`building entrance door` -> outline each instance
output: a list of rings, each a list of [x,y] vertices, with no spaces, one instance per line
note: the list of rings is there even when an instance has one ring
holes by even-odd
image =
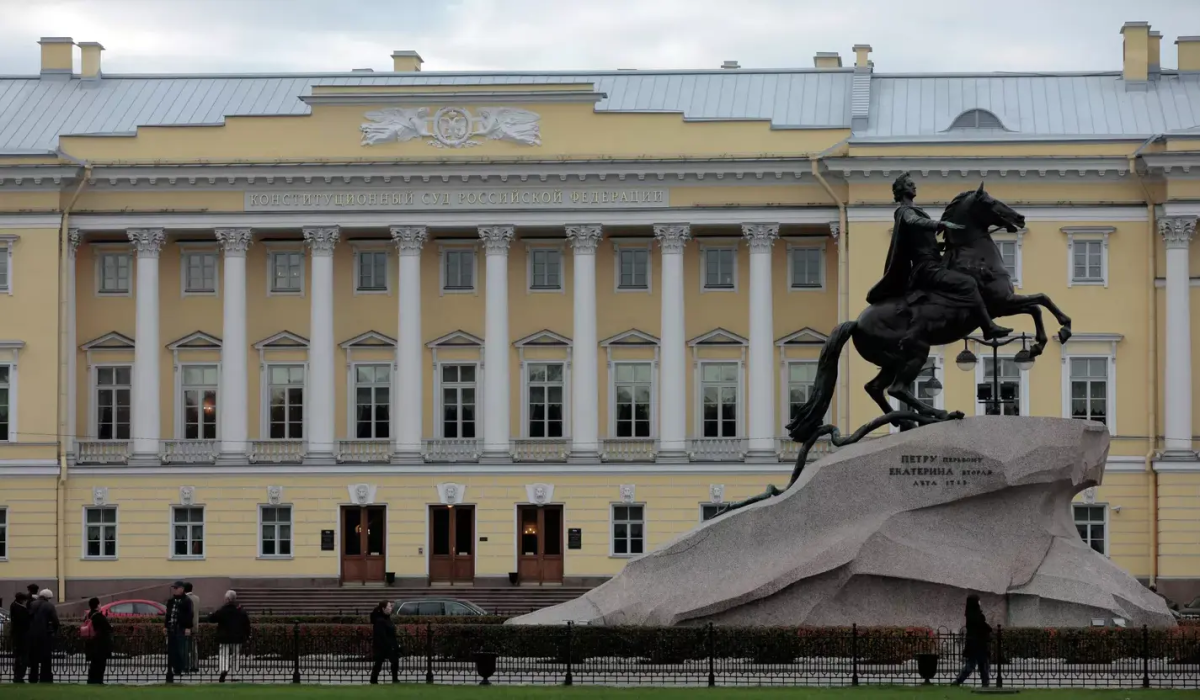
[[[561,504],[540,506],[519,506],[517,528],[518,550],[518,579],[520,583],[530,585],[562,584],[564,569],[563,544],[563,512]]]
[[[472,584],[474,580],[474,549],[475,539],[474,528],[475,522],[473,505],[430,506],[429,579],[431,583],[452,584]]]
[[[386,506],[343,506],[341,510],[342,541],[341,558],[341,579],[343,584],[382,584],[385,580],[386,558]]]

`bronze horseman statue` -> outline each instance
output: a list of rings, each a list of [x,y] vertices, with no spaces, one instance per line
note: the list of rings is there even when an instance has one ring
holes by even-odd
[[[1035,325],[1035,342],[1029,349],[1030,357],[1041,355],[1048,340],[1039,307],[1045,307],[1060,324],[1059,340],[1064,343],[1071,335],[1071,321],[1045,294],[1017,295],[991,232],[1002,228],[1012,233],[1025,226],[1025,217],[987,193],[982,182],[978,189],[961,193],[951,201],[938,222],[914,205],[916,186],[908,172],[894,181],[892,188],[898,206],[883,278],[871,289],[867,297],[868,306],[856,320],[841,323],[832,331],[820,354],[814,385],[810,397],[787,427],[792,439],[802,444],[788,487],[799,477],[811,448],[820,437],[828,435],[835,446],[850,444],[876,428],[890,423],[905,431],[922,424],[963,418],[961,411],[947,412],[922,402],[909,388],[925,366],[932,346],[959,342],[980,328],[985,339],[1002,338],[1012,331],[995,323],[994,318],[1019,314],[1030,314]],[[837,379],[838,359],[849,339],[862,357],[881,369],[864,389],[884,413],[843,439],[835,426],[822,423],[831,403]],[[772,485],[761,495],[725,507],[727,511],[783,493]],[[886,399],[890,394],[904,406],[894,411]],[[944,241],[939,244],[936,234],[943,233]]]

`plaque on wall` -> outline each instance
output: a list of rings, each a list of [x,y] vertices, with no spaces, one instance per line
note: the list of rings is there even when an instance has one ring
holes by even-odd
[[[568,550],[578,550],[582,549],[582,532],[581,528],[568,528]]]
[[[334,530],[321,530],[321,551],[335,551],[335,534]]]

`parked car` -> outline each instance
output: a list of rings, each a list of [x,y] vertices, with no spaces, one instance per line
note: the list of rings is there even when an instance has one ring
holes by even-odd
[[[1181,607],[1178,612],[1180,617],[1187,618],[1200,618],[1200,597],[1197,597],[1185,606]]]
[[[419,599],[395,602],[394,614],[401,616],[482,616],[488,614],[485,610],[474,604],[464,600],[447,598],[425,598]]]
[[[158,602],[146,600],[124,600],[107,603],[99,607],[100,611],[107,617],[136,617],[163,616],[166,612],[165,606]]]

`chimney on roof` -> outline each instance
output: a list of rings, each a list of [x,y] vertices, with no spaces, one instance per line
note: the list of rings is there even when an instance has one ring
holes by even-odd
[[[73,48],[75,44],[71,37],[42,37],[38,42],[41,47],[41,68],[40,72],[42,76],[62,76],[69,77],[73,70]]]
[[[1124,40],[1123,65],[1123,75],[1126,90],[1145,90],[1149,79],[1149,67],[1150,25],[1146,22],[1126,22],[1121,29]]]
[[[1148,50],[1147,54],[1148,62],[1148,76],[1150,80],[1158,80],[1161,74],[1161,43],[1162,33],[1157,31],[1150,31],[1148,34]]]
[[[842,67],[841,56],[836,52],[817,52],[814,58],[814,66],[819,69],[834,69]]]
[[[420,72],[423,60],[417,52],[411,50],[399,51],[393,51],[392,57],[393,59],[393,72]]]
[[[855,69],[868,69],[872,67],[873,63],[869,60],[869,56],[872,50],[871,46],[867,44],[857,44],[852,47],[856,57],[855,64]]]
[[[1200,77],[1200,36],[1179,36],[1176,41],[1178,56],[1178,68],[1179,72],[1193,78]]]
[[[739,63],[735,60],[725,60],[720,68],[725,69],[739,69],[740,67]]]
[[[79,42],[78,45],[81,50],[81,78],[84,80],[98,80],[102,78],[101,63],[101,55],[104,48],[99,42]]]

